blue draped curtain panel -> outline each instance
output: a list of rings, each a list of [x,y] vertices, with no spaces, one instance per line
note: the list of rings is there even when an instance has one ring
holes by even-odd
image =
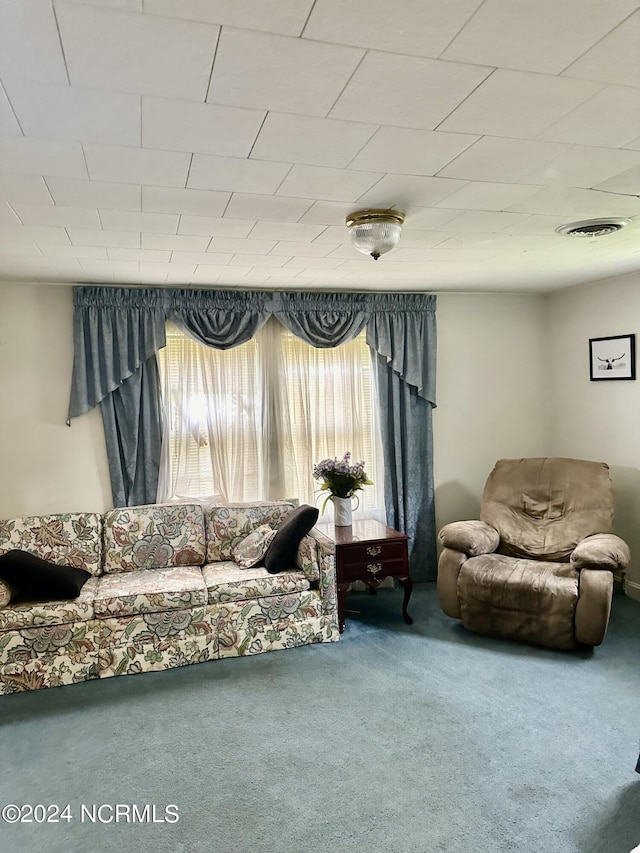
[[[381,428],[385,469],[385,500],[388,524],[410,535],[411,575],[417,582],[436,578],[436,550],[433,469],[432,410],[435,406],[436,350],[436,296],[417,294],[323,293],[74,287],[74,361],[69,418],[77,417],[100,404],[104,425],[114,503],[115,507],[155,502],[161,446],[161,405],[156,352],[165,345],[165,323],[168,319],[198,341],[218,349],[227,349],[249,341],[272,315],[297,336],[316,347],[335,347],[352,340],[365,328],[374,365],[381,410]]]

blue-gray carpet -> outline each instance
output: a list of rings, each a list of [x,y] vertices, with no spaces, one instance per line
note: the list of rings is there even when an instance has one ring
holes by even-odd
[[[352,593],[347,604],[361,612],[350,616],[341,642],[0,698],[0,804],[70,804],[71,822],[0,825],[0,850],[15,853],[166,853],[353,853],[578,853],[627,853],[640,842],[640,776],[634,772],[640,735],[640,603],[616,594],[610,630],[602,646],[591,652],[556,652],[475,636],[439,612],[434,585],[418,585],[410,605],[415,625],[405,626],[400,617],[400,592]],[[178,806],[178,823],[93,823],[80,819],[80,805],[107,805],[100,814],[108,821],[114,805],[155,804],[157,822],[169,803]]]

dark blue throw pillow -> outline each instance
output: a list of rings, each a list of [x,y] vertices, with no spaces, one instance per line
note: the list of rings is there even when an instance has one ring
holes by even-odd
[[[269,573],[273,574],[291,570],[296,568],[296,561],[298,548],[302,539],[313,527],[317,521],[319,514],[318,508],[307,505],[301,505],[293,510],[282,520],[270,545],[264,557],[264,565]]]
[[[54,564],[28,552],[15,549],[0,555],[0,578],[11,584],[18,592],[16,600],[22,601],[62,600],[76,598],[91,575],[88,571],[73,567]]]

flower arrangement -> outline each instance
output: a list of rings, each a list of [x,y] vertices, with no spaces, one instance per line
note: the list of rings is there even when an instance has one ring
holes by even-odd
[[[341,460],[328,458],[322,460],[314,466],[313,476],[317,480],[322,480],[321,490],[330,492],[323,505],[323,512],[328,500],[333,496],[344,498],[349,498],[366,485],[374,485],[365,472],[363,461],[350,464],[351,452],[346,452]]]

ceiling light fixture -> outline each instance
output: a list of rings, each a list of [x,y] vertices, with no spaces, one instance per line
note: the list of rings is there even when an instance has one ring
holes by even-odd
[[[596,237],[604,236],[618,231],[624,227],[630,224],[630,220],[625,218],[594,218],[564,225],[556,229],[557,233],[565,236]]]
[[[358,251],[371,256],[375,260],[385,253],[396,247],[399,241],[404,220],[404,214],[396,210],[388,209],[367,209],[347,215],[346,223],[352,243]]]

